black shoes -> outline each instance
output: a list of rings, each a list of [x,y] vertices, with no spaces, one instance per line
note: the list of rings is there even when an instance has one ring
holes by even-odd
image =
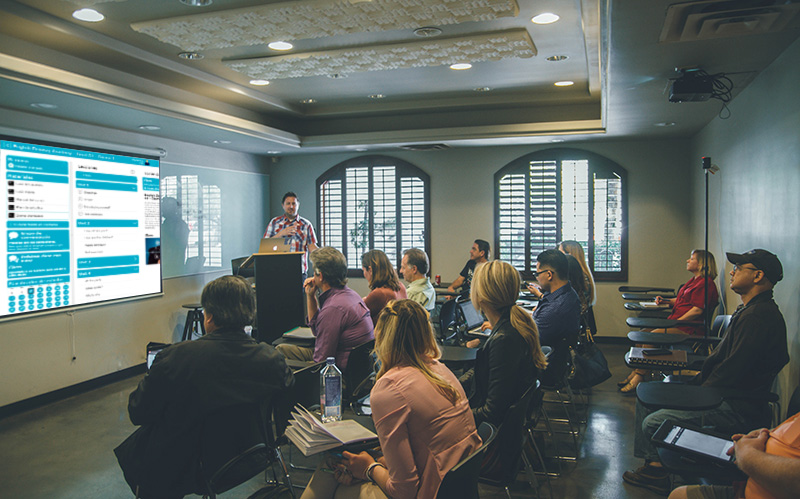
[[[623,475],[623,480],[628,483],[635,486],[642,487],[663,495],[668,495],[671,490],[671,480],[668,472],[661,467],[646,464],[635,471],[626,471]]]

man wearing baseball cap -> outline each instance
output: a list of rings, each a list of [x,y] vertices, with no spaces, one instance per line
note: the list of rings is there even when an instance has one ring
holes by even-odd
[[[668,419],[678,424],[698,426],[711,425],[720,433],[746,433],[753,429],[770,426],[771,415],[765,397],[770,391],[775,377],[789,361],[784,318],[773,298],[773,288],[783,277],[782,266],[776,255],[763,249],[755,249],[742,254],[727,253],[727,258],[734,266],[731,272],[730,288],[742,298],[742,304],[735,311],[720,343],[703,363],[702,371],[690,382],[720,389],[727,395],[733,392],[738,394],[737,398],[727,397],[719,407],[706,411],[687,411],[663,409],[651,413],[637,401],[634,446],[634,455],[645,458],[645,465],[634,471],[627,471],[622,475],[625,482],[665,494],[670,490],[669,474],[661,467],[656,450],[650,440],[662,422]]]

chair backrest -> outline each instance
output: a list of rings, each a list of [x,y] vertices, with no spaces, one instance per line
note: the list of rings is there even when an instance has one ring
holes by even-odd
[[[709,337],[722,337],[727,328],[730,323],[731,319],[731,315],[717,315],[714,320],[709,333]]]
[[[215,494],[224,492],[243,483],[266,469],[270,462],[272,453],[266,427],[267,421],[264,408],[257,404],[242,404],[222,408],[212,412],[205,418],[200,439],[200,472],[206,484],[206,493]]]
[[[492,445],[488,448],[481,467],[479,481],[493,485],[506,486],[514,482],[520,469],[526,424],[529,416],[529,407],[532,400],[539,390],[539,385],[538,381],[524,392],[520,399],[509,407],[497,432],[497,437]]]
[[[320,403],[320,370],[325,366],[325,362],[317,362],[319,363],[308,364],[307,366],[297,370],[293,370],[295,381],[294,385],[291,390],[291,400],[289,406],[294,408],[294,405],[299,404],[307,408],[309,408]]]
[[[439,316],[440,336],[443,341],[449,339],[456,334],[456,331],[451,331],[451,327],[456,321],[457,302],[455,299],[451,299],[444,302],[441,306]]]
[[[374,364],[371,359],[371,354],[375,344],[374,340],[370,340],[357,346],[352,349],[348,358],[347,366],[343,373],[345,387],[343,391],[343,400],[349,402],[357,387],[373,373],[374,369]]]
[[[463,499],[475,499],[479,498],[477,484],[480,467],[485,450],[493,441],[497,435],[497,431],[494,426],[487,422],[482,422],[478,429],[482,442],[481,446],[449,470],[443,479],[437,494],[438,499],[458,498]]]

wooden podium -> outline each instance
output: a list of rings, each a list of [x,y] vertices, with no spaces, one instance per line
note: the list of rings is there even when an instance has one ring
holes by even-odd
[[[303,252],[291,252],[287,253],[257,253],[252,255],[255,272],[255,277],[257,308],[257,340],[269,343],[280,337],[285,332],[295,327],[304,325],[305,321],[304,312],[304,297],[302,271],[302,264]]]

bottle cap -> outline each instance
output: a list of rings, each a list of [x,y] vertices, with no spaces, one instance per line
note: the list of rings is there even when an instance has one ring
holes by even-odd
[[[335,357],[327,357],[326,362],[328,364],[334,364],[335,362]]]

